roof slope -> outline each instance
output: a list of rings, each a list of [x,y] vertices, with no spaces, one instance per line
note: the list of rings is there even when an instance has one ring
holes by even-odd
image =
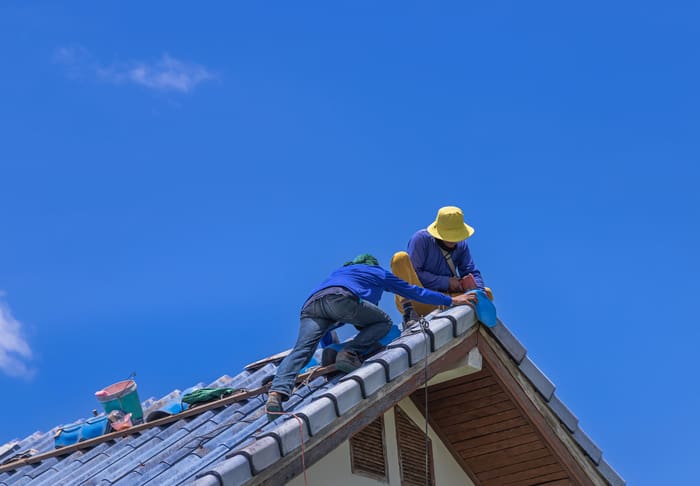
[[[403,335],[390,344],[387,349],[367,360],[361,368],[348,375],[335,374],[318,377],[298,387],[284,407],[303,420],[302,434],[296,419],[285,417],[268,424],[264,409],[265,393],[179,419],[175,418],[168,424],[149,427],[131,435],[95,443],[91,447],[72,451],[62,456],[28,459],[0,466],[0,485],[121,484],[175,484],[196,482],[198,486],[247,483],[255,477],[255,483],[270,481],[272,477],[292,477],[300,472],[299,455],[302,437],[305,444],[307,466],[322,457],[335,442],[344,440],[385,411],[386,404],[407,397],[424,383],[423,366],[426,357],[433,375],[439,372],[453,353],[468,351],[480,333],[490,336],[514,374],[527,379],[527,386],[538,393],[537,405],[546,409],[541,411],[557,418],[568,440],[581,451],[600,484],[623,485],[624,481],[603,458],[600,450],[580,427],[577,418],[556,396],[554,384],[529,360],[525,349],[501,322],[489,331],[480,330],[471,309],[463,307],[451,309],[431,319],[427,337],[420,333]],[[260,388],[276,370],[276,363],[269,363],[254,371],[245,371],[234,377],[224,376],[209,385],[251,389]],[[0,462],[31,448],[41,453],[54,450],[53,430],[46,433],[36,433],[22,440],[0,447]],[[146,400],[143,410],[153,410],[179,394],[177,390],[158,401]]]

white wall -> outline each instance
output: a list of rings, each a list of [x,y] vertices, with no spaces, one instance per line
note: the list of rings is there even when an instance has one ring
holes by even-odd
[[[388,483],[369,478],[351,473],[350,458],[350,448],[347,440],[322,459],[307,470],[308,485],[312,486],[333,485],[374,486],[400,486],[400,477],[394,415],[393,409],[384,414],[386,448],[389,477]],[[474,486],[472,482],[442,443],[433,430],[429,427],[429,434],[433,447],[435,478],[437,486]],[[425,422],[423,417],[410,399],[404,399],[398,404],[423,431]],[[287,484],[291,486],[304,486],[304,477],[300,475]]]

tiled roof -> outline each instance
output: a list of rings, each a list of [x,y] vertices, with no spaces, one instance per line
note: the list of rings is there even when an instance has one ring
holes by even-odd
[[[423,333],[400,336],[383,351],[369,359],[361,368],[350,374],[321,376],[299,387],[285,404],[285,409],[293,412],[304,421],[301,435],[297,419],[284,417],[268,423],[264,410],[265,394],[156,427],[57,457],[47,458],[39,462],[20,463],[16,468],[0,472],[0,485],[120,484],[175,484],[196,482],[197,486],[242,484],[290,454],[298,454],[302,440],[322,436],[336,420],[353,410],[365,399],[369,405],[377,392],[400,380],[424,358],[427,350],[430,358],[457,344],[458,339],[477,325],[473,312],[468,307],[452,308],[430,320],[427,347]],[[624,481],[603,458],[601,451],[580,427],[577,418],[557,397],[554,385],[527,356],[527,351],[500,321],[490,332],[543,398],[577,444],[593,462],[598,472],[612,485],[624,485]],[[20,441],[13,441],[0,447],[0,463],[30,448],[43,453],[54,449],[54,430],[44,433],[36,433]],[[245,371],[233,377],[223,376],[210,385],[251,389],[259,387],[274,374],[277,364],[269,363],[254,371]],[[146,400],[143,405],[147,413],[180,394],[177,390],[161,400]]]

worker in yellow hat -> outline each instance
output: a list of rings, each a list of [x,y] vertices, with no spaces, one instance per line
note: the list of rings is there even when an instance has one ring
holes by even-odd
[[[439,209],[436,219],[425,229],[417,231],[409,240],[407,252],[398,252],[392,257],[391,270],[396,276],[408,282],[431,290],[453,295],[476,289],[483,289],[492,300],[491,290],[484,286],[483,278],[472,257],[466,240],[474,234],[474,229],[465,223],[462,210],[455,206],[447,206]],[[396,295],[396,306],[404,317],[404,324],[426,315],[438,307],[413,301]]]

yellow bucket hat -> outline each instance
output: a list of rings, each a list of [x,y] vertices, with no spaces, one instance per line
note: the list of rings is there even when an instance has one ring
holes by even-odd
[[[459,242],[464,240],[473,235],[474,229],[465,223],[463,214],[460,208],[453,206],[447,206],[439,209],[436,220],[426,230],[434,237],[447,242]]]

